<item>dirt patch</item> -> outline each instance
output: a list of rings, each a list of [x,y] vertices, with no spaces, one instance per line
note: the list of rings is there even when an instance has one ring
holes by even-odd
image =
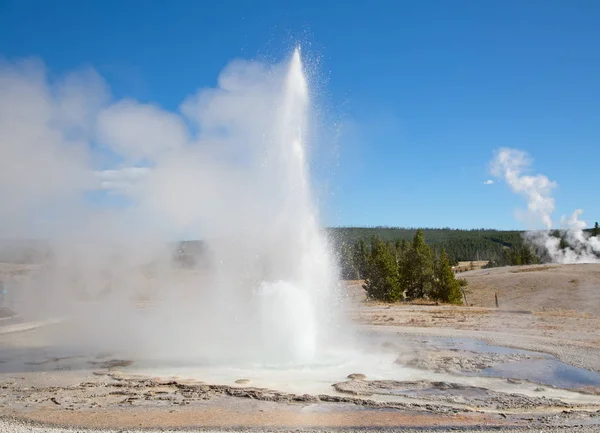
[[[102,429],[113,429],[119,431],[155,428],[159,431],[175,428],[191,431],[190,426],[202,426],[193,431],[204,431],[208,428],[219,428],[225,431],[271,431],[278,428],[286,432],[309,428],[313,431],[337,431],[341,428],[357,428],[362,432],[366,428],[391,428],[395,431],[400,427],[415,427],[447,425],[479,428],[483,426],[493,427],[531,424],[531,420],[510,419],[494,414],[468,413],[435,414],[412,411],[361,408],[357,409],[344,404],[329,404],[326,411],[319,405],[287,405],[243,399],[224,398],[196,405],[146,409],[142,412],[134,408],[95,408],[82,411],[65,411],[61,406],[16,413],[8,412],[12,417],[44,425],[72,426],[81,431],[80,426]]]
[[[501,393],[484,388],[445,382],[415,381],[391,381],[387,380],[377,381],[359,381],[353,380],[333,385],[337,391],[361,396],[386,395],[400,396],[456,405],[453,407],[469,407],[499,410],[517,410],[543,408],[564,408],[573,406],[556,399],[550,399],[543,397],[529,397],[524,395]]]
[[[537,272],[541,272],[546,271],[553,269],[557,269],[559,267],[555,265],[539,265],[541,266],[525,267],[515,267],[517,268],[511,270],[512,273]]]

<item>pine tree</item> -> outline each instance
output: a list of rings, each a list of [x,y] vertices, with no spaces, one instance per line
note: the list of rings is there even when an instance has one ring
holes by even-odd
[[[559,248],[562,250],[568,249],[569,247],[569,245],[566,239],[563,234],[560,240],[559,244]]]
[[[412,244],[401,265],[402,286],[406,289],[406,297],[409,299],[423,298],[429,295],[431,291],[433,275],[433,255],[430,247],[425,243],[423,230],[418,229],[413,239]]]
[[[537,258],[528,245],[523,245],[520,252],[521,258],[521,264],[526,265],[535,264],[538,262]]]
[[[365,241],[362,239],[355,243],[354,248],[353,257],[354,255],[354,265],[357,270],[359,279],[364,279],[366,275],[367,270],[368,252]]]
[[[401,243],[401,247],[400,248],[403,254],[405,254],[409,251],[410,247],[410,243],[408,240],[404,239],[403,239]]]
[[[599,223],[597,222],[595,222],[594,228],[592,232],[592,236],[597,237],[600,235],[600,230]]]
[[[459,282],[457,281],[453,272],[447,255],[445,249],[442,249],[440,257],[436,264],[432,294],[432,298],[439,301],[456,304],[462,304],[462,294]]]
[[[392,302],[398,301],[402,299],[402,292],[399,280],[398,269],[395,262],[395,258],[387,244],[379,239],[374,237],[371,246],[371,252],[367,264],[367,273],[364,287],[370,299]]]
[[[387,242],[387,245],[390,252],[396,261],[397,253],[395,243],[391,242]]]
[[[402,243],[400,240],[396,240],[395,245],[395,258],[396,266],[399,267],[403,254],[402,247]]]

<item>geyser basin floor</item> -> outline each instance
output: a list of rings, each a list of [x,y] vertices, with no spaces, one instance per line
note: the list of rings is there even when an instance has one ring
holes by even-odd
[[[547,429],[548,425],[577,425],[599,422],[598,396],[553,388],[528,382],[510,383],[504,378],[484,377],[488,364],[511,366],[529,360],[550,359],[548,353],[555,354],[561,361],[600,370],[597,336],[600,331],[600,319],[562,314],[553,324],[557,329],[547,329],[546,315],[507,313],[492,310],[446,307],[356,305],[355,317],[366,325],[357,345],[363,349],[362,357],[333,352],[327,362],[302,368],[212,368],[189,362],[160,362],[133,356],[118,351],[82,353],[56,344],[49,338],[62,324],[39,328],[34,331],[0,335],[0,377],[0,415],[54,423],[122,428],[146,426],[171,427],[197,425],[218,427],[247,426],[279,428],[296,427],[450,426],[473,425],[503,426],[521,425]],[[348,373],[367,374],[367,382],[347,380]],[[275,392],[256,389],[259,385],[280,390]],[[147,380],[149,374],[163,376],[158,380]],[[250,379],[251,383],[235,384],[237,379]],[[535,357],[521,360],[520,355]],[[446,362],[445,356],[458,362]],[[184,376],[197,379],[188,382]]]
[[[413,338],[364,334],[358,346],[371,347],[365,351],[352,351],[333,353],[312,364],[268,366],[258,364],[249,366],[205,365],[198,363],[138,361],[125,371],[131,374],[160,378],[173,377],[207,383],[237,386],[237,381],[243,385],[301,395],[306,394],[317,395],[321,394],[338,395],[333,386],[353,374],[363,375],[368,381],[427,382],[451,382],[465,387],[464,394],[471,391],[466,388],[477,387],[508,393],[520,393],[535,398],[543,396],[575,404],[600,404],[600,397],[581,395],[578,390],[588,393],[600,393],[600,374],[570,366],[542,353],[489,345],[477,340],[466,338]],[[388,400],[393,401],[394,392],[385,392],[374,398],[385,401],[381,395],[388,395]],[[412,391],[411,395],[418,399],[420,393]]]
[[[455,339],[399,335],[383,328],[380,332],[366,331],[358,341],[367,348],[363,353],[332,353],[327,361],[311,365],[273,368],[256,366],[243,368],[206,366],[133,359],[131,364],[118,353],[75,353],[44,346],[44,336],[51,326],[30,332],[5,334],[0,341],[2,350],[0,408],[1,414],[39,421],[101,427],[177,426],[198,425],[217,427],[239,426],[302,427],[332,426],[351,427],[414,425],[530,425],[532,419],[539,423],[570,423],[572,417],[586,423],[599,421],[595,414],[600,408],[600,396],[549,388],[540,391],[538,385],[531,383],[508,383],[506,379],[466,375],[460,372],[448,373],[415,367],[420,357],[449,352],[456,359],[469,359],[478,347],[478,354],[531,354],[526,351],[492,347],[467,338]],[[349,380],[345,377],[352,372],[367,375],[367,380]],[[235,384],[238,379],[249,379],[251,383]]]

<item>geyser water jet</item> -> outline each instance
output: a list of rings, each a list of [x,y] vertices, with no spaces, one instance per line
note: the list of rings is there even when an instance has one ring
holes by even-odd
[[[266,359],[271,361],[304,363],[312,361],[317,353],[318,335],[320,320],[318,308],[323,308],[335,283],[334,265],[329,254],[325,240],[319,229],[308,180],[308,168],[306,160],[307,112],[309,105],[308,85],[302,68],[300,49],[295,49],[286,77],[280,111],[275,120],[275,149],[280,178],[275,180],[281,183],[281,203],[275,226],[271,227],[271,241],[284,249],[269,255],[273,281],[262,281],[257,294],[260,300],[260,315],[263,349],[267,355]],[[327,313],[322,309],[321,316]]]

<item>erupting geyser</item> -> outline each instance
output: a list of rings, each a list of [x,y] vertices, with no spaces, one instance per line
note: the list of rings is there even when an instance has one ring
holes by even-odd
[[[315,361],[331,339],[337,271],[320,228],[309,179],[307,141],[315,133],[310,127],[310,94],[298,49],[289,62],[275,66],[253,61],[234,61],[222,71],[215,89],[201,89],[183,101],[178,111],[171,112],[129,99],[111,102],[106,84],[94,71],[74,74],[57,83],[50,82],[36,64],[3,65],[0,69],[0,91],[4,98],[0,126],[6,138],[0,157],[0,186],[0,202],[9,203],[0,213],[0,237],[41,238],[50,251],[45,266],[33,279],[20,281],[16,300],[23,314],[66,317],[68,325],[55,328],[54,344],[71,348],[127,352],[132,358],[197,365],[304,365]],[[202,253],[194,270],[173,266],[173,244],[182,238],[202,240]],[[28,172],[8,168],[29,165]]]
[[[314,359],[317,349],[319,321],[326,312],[324,308],[335,282],[334,267],[318,224],[310,193],[305,153],[308,103],[308,87],[302,68],[300,52],[297,48],[293,55],[285,81],[282,101],[278,115],[274,120],[274,138],[280,177],[272,179],[281,185],[281,198],[276,224],[267,230],[272,230],[271,237],[279,247],[269,255],[274,281],[263,281],[257,293],[261,301],[260,318],[262,325],[263,347],[268,355],[266,359],[287,362],[308,362]],[[318,306],[323,309],[319,315]]]

